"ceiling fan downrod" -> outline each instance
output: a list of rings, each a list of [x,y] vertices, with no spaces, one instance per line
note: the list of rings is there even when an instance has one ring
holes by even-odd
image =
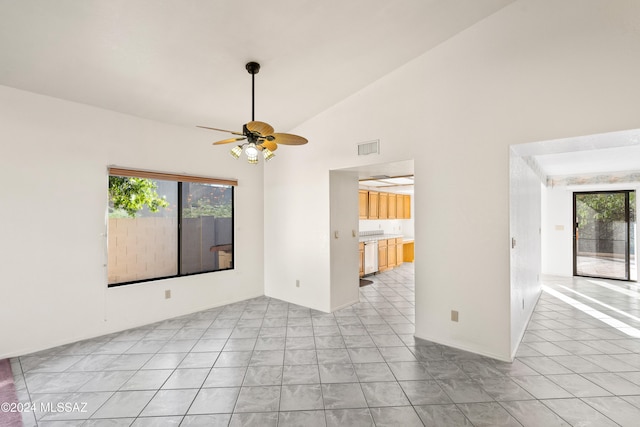
[[[246,64],[246,68],[248,72],[252,75],[252,121],[255,121],[255,74],[259,73],[260,68],[260,64],[256,62],[250,62]]]

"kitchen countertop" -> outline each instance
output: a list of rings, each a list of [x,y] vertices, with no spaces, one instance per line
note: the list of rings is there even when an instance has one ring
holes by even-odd
[[[377,235],[359,236],[359,243],[366,242],[384,240],[388,239],[399,238],[403,238],[404,236],[400,234],[381,234]]]

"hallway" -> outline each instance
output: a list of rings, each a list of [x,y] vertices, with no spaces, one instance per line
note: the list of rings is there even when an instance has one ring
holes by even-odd
[[[20,401],[33,403],[86,402],[86,411],[24,413],[25,426],[278,426],[545,426],[636,426],[640,417],[640,288],[637,284],[592,279],[549,277],[514,362],[505,363],[414,338],[414,266],[409,262],[388,272],[368,277],[375,283],[360,288],[362,302],[329,315],[265,297],[257,298],[134,329],[13,359],[12,364]]]

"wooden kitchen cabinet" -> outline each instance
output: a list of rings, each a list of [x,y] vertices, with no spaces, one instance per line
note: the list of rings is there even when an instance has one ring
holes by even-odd
[[[404,217],[404,195],[402,195],[398,194],[396,198],[396,218],[399,219],[403,219]]]
[[[412,240],[411,242],[403,243],[403,258],[404,262],[414,262],[414,243]]]
[[[397,195],[395,194],[390,193],[388,196],[388,219],[396,219],[397,217]]]
[[[388,217],[388,206],[389,194],[387,193],[381,193],[383,192],[379,193],[378,212],[378,219],[387,219]]]
[[[368,219],[368,191],[364,190],[359,190],[359,219]]]
[[[359,276],[362,277],[364,276],[364,243],[360,241],[359,246]]]
[[[409,195],[404,195],[403,198],[403,209],[404,213],[403,218],[406,219],[410,219],[411,217],[411,196]]]
[[[390,268],[395,267],[397,264],[397,249],[396,240],[395,238],[393,239],[388,239],[387,242],[387,267]]]
[[[378,219],[379,192],[369,191],[368,194],[368,218],[371,219]]]
[[[411,219],[411,195],[406,195],[380,192],[375,191],[359,190],[359,219]]]
[[[396,265],[398,266],[402,264],[404,260],[403,245],[403,239],[401,238],[396,238]]]
[[[387,240],[378,240],[378,271],[385,271],[388,267],[388,253]]]

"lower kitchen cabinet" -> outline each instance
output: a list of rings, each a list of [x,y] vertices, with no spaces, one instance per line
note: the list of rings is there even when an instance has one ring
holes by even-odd
[[[377,271],[382,272],[393,268],[400,265],[405,261],[403,245],[403,238],[382,239],[377,241],[378,259],[378,266]],[[359,243],[359,274],[361,278],[365,273],[365,243]]]
[[[397,249],[396,240],[395,238],[393,239],[388,239],[387,242],[388,253],[387,262],[387,267],[390,268],[395,267],[397,264]]]
[[[414,262],[414,243],[412,240],[411,242],[405,243],[403,245],[403,258],[404,262]]]
[[[396,238],[396,265],[400,265],[404,262],[403,249],[403,239],[401,238]]]
[[[395,238],[381,241],[382,242],[386,242],[387,250],[387,263],[386,268],[389,269],[400,265],[404,262],[403,249],[403,238]]]
[[[385,271],[388,267],[388,253],[387,240],[378,240],[378,271]]]

